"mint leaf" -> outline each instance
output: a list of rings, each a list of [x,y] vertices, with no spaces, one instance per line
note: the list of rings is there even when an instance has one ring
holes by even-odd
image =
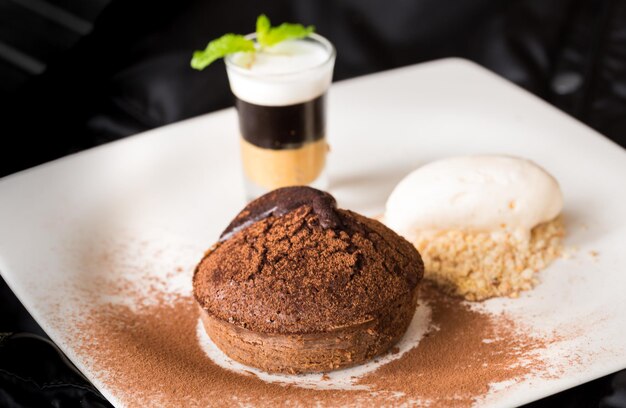
[[[202,70],[218,59],[232,53],[241,52],[256,52],[255,43],[241,35],[231,34],[225,34],[225,35],[210,42],[204,50],[198,50],[194,52],[191,62],[191,67],[198,70]],[[304,38],[314,31],[314,27],[310,26],[306,27],[300,24],[284,23],[276,27],[272,27],[269,19],[266,15],[262,14],[257,19],[256,27],[257,41],[262,47],[268,47],[283,41]]]
[[[266,42],[266,37],[271,29],[271,24],[269,19],[264,13],[258,16],[256,24],[256,30],[257,40],[259,44],[264,45]]]
[[[271,27],[270,21],[266,15],[262,14],[257,19],[256,31],[258,43],[263,47],[268,47],[283,41],[303,38],[307,36],[315,30],[314,26],[310,26],[306,27],[300,24],[284,23],[276,27]]]
[[[202,70],[211,64],[212,62],[229,54],[239,52],[250,52],[255,51],[254,42],[241,35],[231,34],[226,34],[221,37],[210,42],[204,50],[198,50],[194,52],[191,62],[191,67],[198,70]]]

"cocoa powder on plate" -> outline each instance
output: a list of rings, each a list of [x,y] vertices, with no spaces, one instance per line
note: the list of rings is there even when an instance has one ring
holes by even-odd
[[[396,389],[406,394],[406,400],[414,400],[431,403],[436,406],[469,406],[487,394],[492,384],[507,381],[515,381],[536,370],[540,370],[543,363],[537,352],[545,348],[553,339],[536,338],[522,332],[518,324],[505,315],[493,315],[474,311],[467,303],[439,292],[434,287],[426,286],[421,293],[432,309],[432,323],[434,327],[419,344],[400,359],[383,366],[362,381],[374,384],[377,389]]]
[[[134,293],[137,308],[108,302],[93,308],[86,319],[81,320],[77,327],[81,335],[78,350],[89,361],[96,378],[125,406],[220,406],[236,404],[251,404],[257,406],[309,406],[317,404],[322,406],[423,404],[433,406],[470,406],[487,394],[492,384],[504,381],[516,381],[544,366],[537,351],[544,349],[551,340],[536,338],[521,330],[519,324],[504,315],[493,315],[473,310],[467,303],[447,296],[428,286],[421,289],[421,302],[428,303],[432,311],[431,329],[416,347],[398,359],[359,379],[357,384],[367,386],[368,390],[317,390],[266,382],[251,374],[240,374],[221,368],[205,355],[198,342],[196,331],[199,314],[191,296],[172,297],[156,289],[149,295],[151,302],[143,302],[145,293]]]

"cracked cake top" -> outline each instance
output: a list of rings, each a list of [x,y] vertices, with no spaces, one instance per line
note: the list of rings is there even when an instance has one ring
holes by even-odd
[[[289,187],[276,190],[250,203],[233,221],[224,232],[220,240],[205,256],[196,269],[193,280],[194,296],[203,309],[217,318],[257,332],[299,334],[331,331],[373,319],[408,292],[413,291],[423,274],[423,264],[418,253],[410,243],[379,222],[347,210],[337,209],[335,200],[331,195],[308,187]]]

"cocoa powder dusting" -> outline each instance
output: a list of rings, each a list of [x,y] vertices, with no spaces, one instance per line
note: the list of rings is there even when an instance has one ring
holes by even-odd
[[[432,406],[469,406],[478,401],[489,391],[490,384],[520,378],[544,367],[536,352],[546,347],[549,341],[535,338],[520,331],[517,323],[502,315],[495,316],[471,310],[467,304],[457,299],[448,297],[429,287],[422,287],[421,303],[427,302],[432,310],[431,330],[416,347],[398,359],[361,378],[357,384],[367,386],[368,390],[318,390],[268,383],[251,374],[238,374],[217,366],[205,354],[198,343],[196,332],[199,312],[191,296],[179,296],[172,300],[171,296],[157,290],[150,294],[151,302],[143,303],[141,298],[144,294],[135,293],[137,308],[116,304],[98,305],[77,327],[82,337],[78,352],[86,356],[99,381],[126,406],[223,406],[237,404],[251,404],[255,406],[329,406],[421,404]]]
[[[280,217],[270,216],[249,226],[210,250],[200,263],[193,277],[194,295],[200,306],[219,319],[260,333],[318,333],[388,315],[400,300],[404,300],[403,304],[411,304],[417,285],[423,274],[423,262],[413,245],[379,222],[346,210],[333,210],[333,214],[342,225],[342,229],[332,230],[321,227],[322,220],[311,206],[304,205]]]
[[[88,355],[98,375],[112,392],[125,405],[131,407],[160,406],[222,406],[239,403],[271,406],[292,400],[295,406],[305,401],[315,401],[319,396],[317,391],[293,388],[263,382],[253,374],[241,375],[221,368],[213,363],[204,353],[197,342],[196,329],[198,316],[197,307],[191,297],[181,297],[173,302],[169,301],[135,310],[123,305],[107,305],[97,311],[78,328],[84,333],[83,342],[78,351]],[[343,393],[346,399],[338,399],[346,404],[349,400],[349,393]]]
[[[545,348],[552,340],[532,337],[521,332],[519,325],[504,315],[495,316],[471,310],[468,304],[439,292],[434,287],[425,286],[421,292],[421,299],[429,303],[432,309],[432,324],[435,329],[426,334],[419,344],[400,359],[387,364],[363,380],[364,384],[370,382],[380,389],[396,389],[407,394],[401,401],[421,402],[439,406],[469,406],[487,394],[491,384],[512,380],[520,380],[526,375],[542,368],[542,362],[537,352]]]

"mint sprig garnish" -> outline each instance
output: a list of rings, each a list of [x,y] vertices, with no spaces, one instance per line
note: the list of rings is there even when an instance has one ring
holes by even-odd
[[[293,40],[303,38],[314,32],[315,27],[311,25],[306,27],[300,24],[284,23],[276,27],[272,27],[269,18],[263,14],[257,18],[256,30],[257,40],[262,47],[268,47],[286,40]]]
[[[212,62],[229,54],[239,52],[251,52],[255,51],[255,46],[253,41],[245,38],[241,35],[231,34],[225,34],[225,35],[210,42],[204,50],[199,50],[194,52],[191,62],[191,67],[198,70],[202,70],[211,64]]]
[[[240,52],[255,52],[257,49],[253,40],[247,39],[241,35],[229,33],[208,43],[205,49],[195,51],[191,60],[191,67],[197,70],[202,70],[218,59],[222,58],[229,54]],[[303,38],[315,31],[314,26],[304,26],[300,24],[285,23],[272,28],[269,18],[263,14],[257,18],[256,27],[256,36],[258,45],[262,48],[272,46],[286,40],[293,40]]]

